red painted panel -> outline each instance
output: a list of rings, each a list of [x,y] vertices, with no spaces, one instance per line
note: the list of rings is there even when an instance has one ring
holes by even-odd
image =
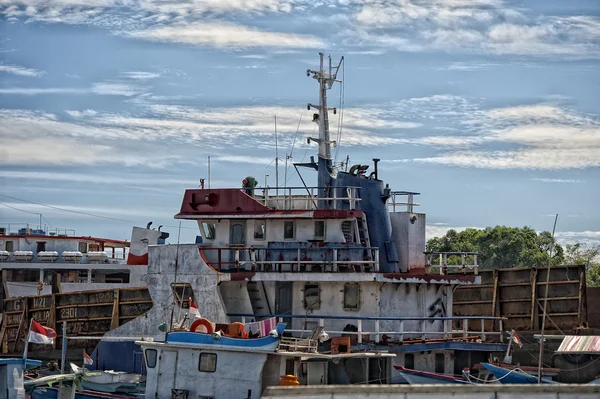
[[[185,193],[180,212],[176,216],[208,215],[221,214],[225,215],[232,214],[245,214],[268,213],[270,208],[266,207],[245,193],[240,189],[188,189]]]
[[[129,265],[148,265],[148,253],[145,254],[140,256],[130,253],[128,254],[127,263]]]

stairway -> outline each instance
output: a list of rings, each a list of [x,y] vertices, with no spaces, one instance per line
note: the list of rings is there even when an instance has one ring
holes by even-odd
[[[268,300],[263,282],[247,281],[247,289],[251,303],[254,314],[273,314]],[[256,318],[255,322],[259,320],[263,318]]]
[[[363,214],[362,218],[357,219],[359,239],[361,243],[364,243],[365,247],[369,248],[371,247],[368,228],[366,219],[366,215]],[[369,249],[365,251],[365,260],[373,261],[372,251]],[[372,269],[372,265],[367,264],[361,267],[361,271],[364,271],[364,269]]]

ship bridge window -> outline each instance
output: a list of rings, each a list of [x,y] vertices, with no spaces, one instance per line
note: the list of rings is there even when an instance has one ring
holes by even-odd
[[[316,220],[314,224],[314,239],[317,240],[324,240],[325,238],[325,221],[323,220]]]
[[[40,269],[20,269],[18,270],[6,270],[6,282],[38,282],[40,275]]]
[[[304,308],[308,310],[315,310],[320,308],[320,291],[318,283],[306,283],[304,287]]]
[[[157,350],[155,349],[146,349],[145,351],[145,355],[147,368],[152,368],[156,367],[157,361]]]
[[[202,225],[202,232],[205,239],[210,240],[214,240],[216,236],[216,227],[215,223],[206,222],[202,222],[201,227]]]
[[[78,251],[82,253],[87,253],[88,246],[87,242],[79,242],[78,245]]]
[[[346,283],[344,287],[344,295],[343,304],[344,310],[351,311],[358,311],[360,308],[360,285],[357,283]]]
[[[14,248],[14,244],[13,241],[6,241],[5,244],[5,250],[8,252],[13,252]]]
[[[284,239],[292,240],[295,239],[295,221],[284,221]]]
[[[181,308],[188,308],[190,301],[194,299],[192,286],[188,283],[172,283],[171,286],[174,296],[178,303]]]
[[[213,353],[201,353],[200,355],[198,369],[201,372],[214,372],[216,371],[217,359],[217,354]]]
[[[254,239],[257,240],[265,240],[266,236],[266,222],[263,220],[256,220],[254,224]]]
[[[97,269],[92,271],[92,283],[117,283],[126,284],[130,282],[130,272],[127,270],[115,270]]]
[[[36,245],[36,251],[37,253],[41,252],[46,251],[46,242],[37,242]]]
[[[354,242],[354,238],[353,221],[349,220],[342,222],[341,226],[342,232],[344,236],[345,242]]]

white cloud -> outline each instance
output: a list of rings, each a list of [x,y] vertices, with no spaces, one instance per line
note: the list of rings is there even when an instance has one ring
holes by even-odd
[[[593,16],[553,16],[541,17],[524,8],[517,8],[500,0],[463,2],[450,1],[438,2],[424,2],[405,0],[374,0],[367,2],[356,2],[357,8],[353,16],[353,28],[348,29],[346,36],[362,42],[366,39],[372,45],[392,48],[403,51],[453,51],[519,55],[541,57],[600,58],[600,50],[597,45],[600,35],[600,18]]]
[[[89,93],[89,89],[83,88],[0,88],[0,94],[28,95],[58,94],[84,94]]]
[[[138,71],[130,71],[128,72],[123,72],[122,74],[124,77],[136,80],[146,80],[155,79],[161,76],[161,73],[150,72]]]
[[[550,178],[534,178],[531,180],[547,183],[584,183],[586,182],[581,180],[575,179],[570,179]]]
[[[128,97],[136,95],[141,93],[140,89],[134,86],[121,83],[111,82],[101,82],[93,84],[91,91],[92,93],[100,95],[107,95],[124,96]]]
[[[94,116],[98,114],[98,112],[94,110],[90,109],[86,109],[86,110],[79,111],[75,110],[67,110],[64,112],[74,118],[80,118]]]
[[[46,73],[45,72],[34,69],[27,68],[19,66],[13,65],[0,64],[0,73],[8,73],[20,76],[33,77],[39,77]]]
[[[600,231],[591,231],[587,230],[585,231],[570,231],[556,232],[555,236],[558,242],[562,245],[580,243],[585,245],[594,246],[600,246]]]
[[[261,47],[296,48],[311,48],[324,46],[323,42],[315,36],[264,31],[254,28],[224,23],[197,22],[170,26],[159,26],[130,33],[130,36],[144,40],[180,43],[194,45],[236,48]]]
[[[36,95],[59,94],[86,94],[109,95],[130,97],[142,93],[141,88],[121,83],[111,82],[100,82],[98,83],[94,83],[91,88],[68,88],[70,87],[55,88],[0,88],[0,94],[24,95],[31,96]]]

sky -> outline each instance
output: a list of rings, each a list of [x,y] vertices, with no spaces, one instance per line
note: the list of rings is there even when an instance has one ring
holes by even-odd
[[[530,226],[539,231],[552,229],[555,214],[559,214],[557,236],[562,243],[600,244],[600,6],[597,0],[560,1],[449,0],[445,1],[355,0],[0,0],[0,224],[32,222],[54,227],[75,229],[77,234],[129,239],[132,225],[145,225],[149,220],[171,233],[170,243],[192,241],[198,228],[192,222],[175,220],[185,188],[198,187],[200,177],[208,179],[208,156],[211,160],[211,187],[238,187],[246,176],[255,176],[260,185],[275,186],[275,162],[278,153],[280,185],[301,186],[296,170],[285,163],[308,161],[317,151],[316,143],[308,144],[306,138],[317,133],[306,103],[318,101],[318,84],[306,76],[306,68],[318,68],[318,53],[331,54],[334,63],[346,57],[338,77],[344,81],[328,92],[330,105],[344,111],[330,117],[336,162],[371,164],[371,158],[381,158],[379,176],[395,190],[419,191],[419,211],[427,214],[429,238],[449,230],[500,225]],[[302,174],[308,185],[316,185],[316,175],[305,169]]]

